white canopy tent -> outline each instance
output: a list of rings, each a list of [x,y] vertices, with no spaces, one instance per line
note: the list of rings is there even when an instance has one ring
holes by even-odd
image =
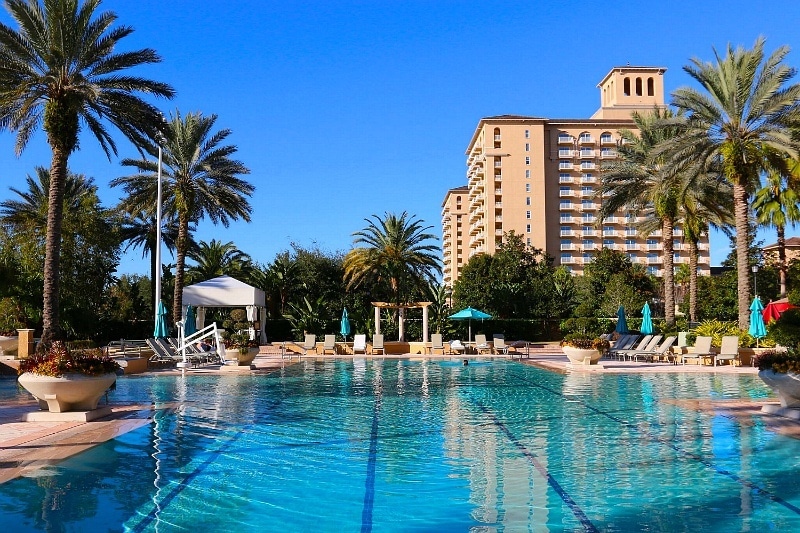
[[[265,325],[264,317],[265,309],[265,293],[260,289],[251,286],[230,276],[224,275],[185,287],[182,294],[184,319],[186,307],[192,305],[198,309],[197,317],[198,329],[203,327],[204,317],[204,308],[211,307],[244,307],[247,311],[249,321],[260,321],[259,343],[266,340],[264,329]]]

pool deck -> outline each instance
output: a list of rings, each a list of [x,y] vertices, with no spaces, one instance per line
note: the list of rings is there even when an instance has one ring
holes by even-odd
[[[156,405],[124,405],[109,403],[112,411],[110,415],[88,422],[65,421],[23,422],[24,415],[38,410],[38,403],[32,397],[28,400],[0,402],[0,484],[20,476],[34,476],[39,469],[51,467],[66,458],[149,423],[155,413]],[[598,366],[571,366],[557,345],[542,345],[519,358],[519,354],[513,358],[523,363],[562,373],[579,372],[588,374],[657,373],[678,373],[757,374],[757,369],[749,366],[713,366],[694,364],[681,365],[609,360],[601,360]],[[759,401],[713,401],[706,399],[690,400],[675,400],[675,404],[694,410],[714,412],[726,416],[750,420],[753,415],[760,416],[765,423],[777,432],[800,439],[800,421],[764,413],[760,409],[767,404],[778,404],[777,400]],[[305,361],[324,361],[334,359],[354,359],[352,355],[318,355],[282,357],[277,348],[258,355],[250,367],[239,367],[208,365],[184,370],[189,375],[219,375],[268,373],[289,365]],[[404,359],[420,360],[424,359],[435,360],[510,359],[509,355],[445,355],[389,354],[372,356],[359,355],[355,358],[391,360]],[[147,374],[179,375],[183,371],[174,369],[151,370]],[[178,404],[159,406],[158,409],[172,410],[181,408]]]

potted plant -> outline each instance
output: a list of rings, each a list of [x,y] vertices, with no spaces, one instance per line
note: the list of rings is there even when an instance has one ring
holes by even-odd
[[[53,412],[78,411],[88,411],[96,409],[100,397],[115,383],[119,364],[103,354],[99,349],[70,351],[63,341],[55,341],[45,353],[34,355],[20,362],[18,382],[38,400],[41,409]]]
[[[782,407],[789,407],[800,408],[800,355],[796,348],[785,350],[768,350],[757,356],[755,361],[759,371],[759,377],[778,395]]]
[[[14,354],[17,351],[19,339],[17,330],[26,326],[19,318],[18,306],[13,298],[4,298],[0,300],[0,352],[6,355]]]
[[[223,322],[223,326],[226,330],[223,334],[223,341],[226,351],[226,359],[231,360],[236,360],[240,366],[249,366],[259,352],[258,343],[250,339],[249,330],[252,325],[247,319],[246,311],[243,309],[233,309],[228,316],[231,317]]]
[[[605,339],[598,337],[596,338],[588,337],[578,334],[575,334],[566,336],[560,343],[563,351],[572,364],[589,365],[597,364],[603,354],[610,346],[609,342]]]

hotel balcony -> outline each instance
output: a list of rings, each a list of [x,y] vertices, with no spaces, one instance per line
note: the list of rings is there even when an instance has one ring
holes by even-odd
[[[582,163],[581,161],[580,169],[583,170],[595,170],[597,165],[593,162],[583,161]]]
[[[568,162],[562,161],[559,164],[559,170],[573,170],[574,166],[572,162]]]
[[[596,220],[596,216],[589,214],[584,214],[581,219],[584,225],[585,224],[594,224]]]
[[[558,157],[563,158],[570,158],[574,156],[575,152],[574,150],[565,148],[559,148],[558,153]]]
[[[615,145],[616,143],[612,135],[601,135],[600,140],[601,145]]]
[[[558,143],[559,145],[568,144],[572,144],[574,143],[574,139],[575,138],[570,135],[566,135],[560,134],[558,136]]]
[[[582,264],[582,262],[580,258],[574,257],[568,257],[566,258],[560,258],[560,263],[565,265],[574,264]]]
[[[582,247],[584,251],[592,251],[597,249],[599,247],[594,243],[588,244],[587,242],[587,244],[583,244]]]
[[[495,191],[494,190],[496,196],[498,195],[502,195],[502,189],[500,188],[496,188]]]
[[[559,183],[563,184],[567,183],[565,184],[573,183],[573,181],[574,181],[572,176],[559,176]]]
[[[561,217],[560,219],[560,223],[563,224],[575,224],[580,223],[580,219],[575,217],[569,216],[565,217]]]
[[[599,208],[599,204],[592,202],[590,203],[582,203],[580,207],[584,210],[596,210]]]
[[[663,249],[663,248],[662,244],[658,243],[649,243],[651,244],[646,244],[646,249],[649,250],[659,250]]]
[[[560,250],[565,251],[570,251],[578,249],[575,245],[570,243],[571,244],[561,244],[560,246]]]
[[[570,237],[575,235],[575,233],[574,231],[570,229],[571,230],[560,230],[560,236],[563,237]]]
[[[495,232],[495,236],[500,236],[501,238],[503,234],[503,230],[501,229],[496,229]]]
[[[588,134],[581,134],[578,139],[579,144],[594,144],[594,140],[592,136]]]
[[[574,204],[570,202],[563,202],[559,204],[559,209],[562,210],[577,210],[578,206],[578,204]]]
[[[640,245],[636,244],[625,244],[625,250],[628,251],[636,251],[640,250]]]
[[[592,237],[597,236],[598,233],[597,230],[583,230],[582,232],[582,236],[585,237]]]
[[[496,201],[495,204],[495,208],[501,208],[503,204],[502,205],[502,201]]]
[[[502,160],[500,159],[496,159],[494,162],[494,168],[501,168],[502,166]]]
[[[579,154],[581,158],[592,158],[596,157],[596,153],[594,149],[589,149],[581,148],[580,150],[580,154]]]
[[[600,153],[600,157],[603,159],[607,159],[616,158],[618,153],[614,150],[603,148]]]
[[[605,237],[613,237],[617,236],[617,232],[614,230],[603,230],[602,235]]]
[[[662,261],[663,260],[659,257],[648,257],[647,259],[647,263],[650,264],[660,264]]]
[[[494,136],[494,141],[499,142],[503,139],[501,139],[501,134],[497,134],[495,135]]]
[[[495,174],[494,177],[495,182],[501,182],[502,180],[502,174]]]
[[[560,190],[559,192],[559,196],[562,197],[573,197],[577,196],[577,192],[573,190],[569,189],[571,190]]]

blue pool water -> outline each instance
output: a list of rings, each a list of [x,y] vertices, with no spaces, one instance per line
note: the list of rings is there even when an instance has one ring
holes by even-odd
[[[680,399],[762,398],[770,394],[757,377],[707,374],[613,375],[559,374],[507,361],[472,363],[373,360],[352,362],[334,361],[296,365],[269,376],[153,376],[120,378],[113,402],[178,402],[177,407],[160,410],[151,423],[36,474],[0,485],[0,521],[8,531],[380,531],[427,532],[468,531],[800,531],[800,442],[768,430],[760,417],[731,417],[722,412],[699,411]]]

